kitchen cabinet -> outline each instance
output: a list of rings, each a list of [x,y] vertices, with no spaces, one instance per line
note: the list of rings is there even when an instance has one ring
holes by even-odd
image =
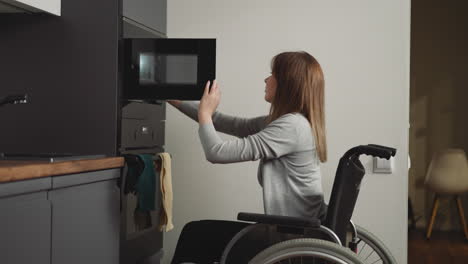
[[[69,153],[79,155],[90,155],[103,154],[107,156],[119,156],[120,152],[122,119],[120,113],[125,102],[121,94],[123,83],[123,38],[165,38],[167,33],[166,25],[167,0],[99,0],[61,0],[62,17],[18,15],[1,17],[0,30],[2,34],[0,44],[0,72],[9,72],[1,77],[1,97],[11,94],[28,94],[31,98],[30,103],[1,107],[0,118],[3,124],[7,124],[0,129],[0,141],[1,151],[7,153]],[[29,45],[34,39],[34,45]]]
[[[42,190],[50,188],[51,182],[50,178],[39,179],[0,184],[0,263],[5,264],[33,263],[42,264],[50,264],[50,253],[51,245],[50,241],[51,227],[51,205],[47,198],[47,191]]]
[[[65,263],[72,264],[91,263],[114,264],[119,262],[119,198],[119,194],[115,179],[89,184],[87,184],[52,190],[49,194],[53,210],[52,215],[52,263]]]
[[[118,100],[119,82],[118,78],[119,60],[119,41],[121,30],[121,1],[113,0],[62,0],[62,17],[56,17],[45,15],[0,15],[0,72],[7,74],[1,74],[0,97],[12,94],[30,94],[30,103],[4,106],[0,110],[0,119],[3,125],[0,130],[0,151],[6,153],[28,153],[32,154],[51,153],[82,155],[96,155],[117,156],[119,125],[118,117],[120,100]]]
[[[55,15],[60,16],[61,12],[61,0],[0,0],[0,13],[39,13],[43,12],[48,13]]]
[[[0,183],[0,263],[5,264],[40,263],[64,264],[85,263],[114,264],[119,262],[119,251],[120,209],[119,189],[116,182],[120,174],[120,168],[103,170],[19,181]]]
[[[153,33],[159,33],[159,35],[167,35],[167,0],[123,0],[123,4],[122,11],[123,13],[124,27],[129,25],[146,29],[146,31],[157,31]]]

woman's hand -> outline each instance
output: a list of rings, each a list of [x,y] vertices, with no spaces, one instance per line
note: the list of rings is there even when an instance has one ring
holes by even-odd
[[[208,81],[205,87],[204,93],[201,99],[198,114],[198,119],[200,124],[211,123],[212,121],[211,117],[216,110],[219,104],[221,95],[219,90],[218,83],[214,80],[210,90],[210,81]]]

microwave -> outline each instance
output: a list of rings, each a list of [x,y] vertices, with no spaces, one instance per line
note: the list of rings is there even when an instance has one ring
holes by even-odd
[[[122,95],[124,100],[132,101],[134,100],[151,102],[151,101],[175,99],[180,100],[200,100],[202,96],[207,80],[211,81],[215,79],[216,60],[216,39],[176,39],[154,38],[124,38],[123,75],[123,91]]]

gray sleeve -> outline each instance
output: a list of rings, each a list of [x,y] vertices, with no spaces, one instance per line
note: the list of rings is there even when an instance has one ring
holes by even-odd
[[[245,137],[257,133],[266,127],[266,120],[267,116],[263,116],[252,118],[244,118],[227,115],[217,111],[212,115],[213,123],[215,130],[224,133],[238,137]],[[192,119],[198,122],[198,103],[194,102],[187,102],[185,101],[180,104],[179,109],[181,112],[185,114]]]
[[[266,128],[255,134],[242,138],[227,141],[223,141],[216,132],[212,123],[204,124],[199,126],[199,135],[205,154],[207,160],[213,163],[231,163],[245,161],[252,161],[260,159],[267,159],[278,158],[286,154],[293,152],[297,150],[297,118],[291,114],[287,114],[269,124]]]
[[[181,101],[180,105],[179,105],[178,109],[187,116],[197,122],[198,122],[198,106],[199,104],[195,102],[185,101]]]

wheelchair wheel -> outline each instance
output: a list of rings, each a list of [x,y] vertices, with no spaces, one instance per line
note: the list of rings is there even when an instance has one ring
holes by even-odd
[[[356,225],[357,237],[358,238],[357,245],[357,254],[360,256],[364,263],[383,264],[395,264],[397,263],[395,259],[387,247],[383,243],[383,242],[370,232],[360,226]]]
[[[336,264],[361,264],[363,263],[357,255],[349,249],[328,241],[318,239],[304,238],[284,241],[274,245],[262,251],[253,258],[248,264],[308,264],[338,263]]]

